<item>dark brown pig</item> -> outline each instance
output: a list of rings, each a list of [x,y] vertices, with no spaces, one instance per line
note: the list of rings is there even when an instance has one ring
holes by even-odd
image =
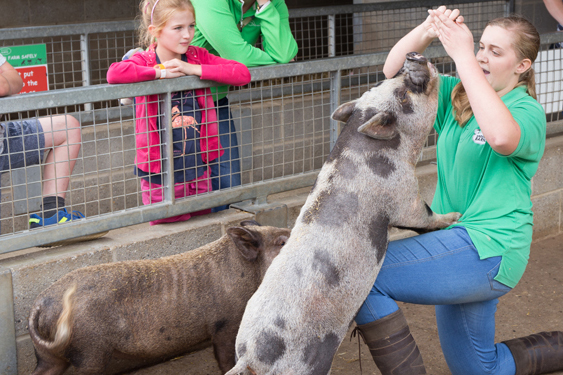
[[[247,302],[258,287],[267,269],[290,235],[290,229],[261,226],[254,221],[245,221],[238,227],[228,228],[227,234],[216,241],[189,252],[153,260],[126,261],[82,268],[69,273],[37,296],[29,318],[29,332],[36,350],[37,366],[32,375],[48,374],[53,375],[63,374],[70,365],[74,366],[77,374],[106,374],[108,364],[112,358],[164,360],[213,344],[215,357],[224,373],[235,364],[235,344],[236,334]]]
[[[344,104],[335,111],[332,118],[347,122],[302,209],[283,252],[273,262],[260,286],[247,305],[237,337],[237,365],[227,374],[288,375],[325,375],[329,373],[333,358],[353,319],[372,287],[384,259],[388,242],[388,227],[396,226],[427,230],[447,227],[459,219],[460,213],[436,214],[430,209],[419,194],[415,166],[434,121],[437,112],[439,79],[436,70],[422,55],[413,52],[407,56],[403,69],[392,79],[385,80],[365,93],[358,100]]]

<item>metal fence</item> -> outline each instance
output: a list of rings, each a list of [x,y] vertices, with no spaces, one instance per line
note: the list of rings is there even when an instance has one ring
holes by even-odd
[[[239,143],[242,185],[234,188],[202,193],[181,199],[173,198],[172,168],[172,128],[170,122],[173,93],[207,87],[215,84],[190,77],[125,85],[97,85],[30,94],[0,99],[0,112],[12,119],[24,119],[42,116],[50,120],[62,112],[70,114],[80,122],[79,155],[73,158],[68,150],[65,154],[76,162],[66,193],[67,208],[85,213],[86,219],[29,231],[28,221],[42,195],[41,184],[29,180],[31,166],[5,173],[2,177],[0,209],[0,254],[34,246],[209,208],[224,204],[250,200],[265,202],[267,195],[312,185],[338,134],[339,124],[330,119],[330,114],[341,103],[357,98],[371,86],[384,78],[381,71],[387,52],[343,56],[311,61],[300,61],[289,64],[251,69],[252,83],[229,93],[230,106]],[[157,161],[163,166],[162,181],[163,202],[143,205],[141,179],[133,172],[136,150],[134,121],[131,107],[114,105],[120,98],[159,94],[158,104],[164,113],[163,156]],[[549,49],[554,42],[563,41],[562,34],[553,33],[542,37],[542,51],[536,64],[539,99],[546,110],[552,131],[559,131],[558,119],[563,109],[560,96],[561,49]],[[425,52],[441,72],[455,75],[455,67],[440,46],[432,46]],[[426,161],[433,158],[435,139],[430,137],[423,156]],[[420,20],[424,17],[424,10],[420,9]],[[63,178],[55,175],[51,180]]]
[[[441,0],[427,0],[425,1],[393,1],[381,3],[298,9],[290,9],[290,27],[296,39],[299,49],[296,61],[388,51],[398,40],[426,18],[426,9],[444,4],[461,10],[470,29],[475,31],[478,38],[486,22],[493,17],[505,15],[513,10],[513,1],[499,0]],[[49,76],[50,90],[92,85],[106,83],[106,73],[110,64],[119,60],[128,50],[137,46],[136,30],[138,26],[134,20],[67,25],[62,25],[4,29],[0,35],[0,47],[35,44],[46,44]]]

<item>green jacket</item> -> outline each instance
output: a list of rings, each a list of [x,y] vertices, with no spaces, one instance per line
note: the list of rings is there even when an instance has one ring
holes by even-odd
[[[298,47],[289,27],[288,10],[284,0],[273,0],[256,14],[256,2],[243,16],[242,9],[244,2],[240,0],[192,0],[196,15],[196,32],[191,44],[206,49],[210,52],[223,58],[237,61],[249,67],[268,65],[280,63],[288,63],[297,53]],[[261,35],[264,51],[253,46]],[[219,88],[219,98],[225,97],[228,86]]]

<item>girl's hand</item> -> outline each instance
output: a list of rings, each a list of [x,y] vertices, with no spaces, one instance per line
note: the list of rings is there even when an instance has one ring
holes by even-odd
[[[186,75],[193,75],[200,76],[202,75],[201,66],[195,64],[191,64],[178,59],[173,59],[163,63],[169,73],[175,77]],[[178,73],[180,75],[174,75]]]
[[[459,10],[448,11],[450,10],[443,11],[439,9],[428,11],[433,20],[432,27],[448,54],[454,61],[460,61],[467,58],[475,58],[473,36],[470,30],[463,22],[463,17],[459,15]]]
[[[165,75],[163,74],[164,72],[160,68],[156,67],[155,68],[156,73],[155,78],[155,79],[159,79],[163,78],[164,79],[175,78],[180,77],[186,75],[182,72],[180,72],[176,70],[173,71],[165,65],[166,63],[160,65],[163,65],[166,67],[165,71]]]

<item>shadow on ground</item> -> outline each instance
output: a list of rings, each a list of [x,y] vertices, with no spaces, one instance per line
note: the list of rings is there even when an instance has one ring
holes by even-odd
[[[500,299],[497,315],[497,342],[546,330],[563,330],[563,234],[533,243],[529,264],[523,278],[516,288]],[[412,333],[420,348],[429,375],[450,375],[440,346],[433,307],[407,304],[401,304],[410,326]],[[163,375],[176,374],[217,375],[221,374],[213,357],[212,350],[208,349],[155,366],[130,373],[136,375]],[[360,375],[360,366],[358,358],[358,342],[356,338],[351,341],[346,338],[338,350],[333,363],[331,375]],[[361,341],[362,370],[364,375],[380,375],[370,356],[367,348]],[[552,374],[563,375],[563,370]]]

